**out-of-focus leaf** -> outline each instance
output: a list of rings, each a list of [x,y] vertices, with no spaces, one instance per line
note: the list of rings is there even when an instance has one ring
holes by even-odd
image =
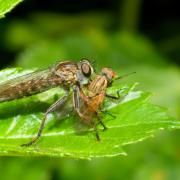
[[[39,43],[38,44],[38,45],[30,47],[25,51],[23,53],[19,54],[18,59],[17,65],[18,65],[25,68],[30,68],[39,67],[43,68],[51,66],[50,65],[59,61],[68,60],[64,57],[66,57],[66,52],[59,42],[53,42],[53,43],[49,41],[48,42],[44,41]]]
[[[95,29],[101,29],[106,28],[108,22],[110,18],[105,14],[93,14],[95,13],[89,14],[90,13],[80,15],[72,16],[68,16],[55,13],[41,13],[36,13],[34,12],[33,14],[29,16],[29,18],[25,21],[21,19],[15,19],[11,22],[8,25],[8,27],[5,33],[5,43],[7,44],[7,48],[13,49],[14,50],[18,50],[24,48],[26,48],[32,45],[37,44],[41,41],[48,40],[56,41],[57,39],[62,38],[65,36],[69,36],[73,34],[85,34],[90,31],[92,31]]]
[[[0,0],[0,18],[4,17],[5,14],[9,12],[18,4],[23,0]]]
[[[119,83],[115,83],[113,87],[109,90],[111,93],[120,88],[127,87],[128,95],[119,101],[114,101],[112,102],[107,100],[105,106],[112,114],[116,116],[114,119],[107,115],[103,115],[103,120],[108,128],[108,131],[103,132],[101,127],[98,126],[101,139],[101,142],[97,142],[94,136],[94,133],[92,129],[87,130],[87,132],[79,135],[74,127],[74,122],[79,120],[73,116],[65,117],[57,125],[57,115],[53,113],[49,115],[42,137],[36,144],[28,148],[20,147],[21,144],[27,142],[36,135],[40,123],[43,116],[42,110],[53,102],[56,96],[61,96],[62,92],[57,89],[50,90],[46,92],[30,97],[19,100],[1,103],[0,106],[0,112],[1,116],[0,125],[1,129],[0,134],[0,155],[15,156],[19,155],[30,156],[70,157],[77,158],[108,157],[127,154],[123,151],[123,146],[141,141],[152,136],[160,129],[170,129],[180,128],[180,122],[171,117],[167,114],[165,109],[155,105],[150,104],[148,101],[149,93],[133,90],[133,86],[127,86],[119,85]],[[8,72],[9,76],[13,77],[13,73],[16,77],[18,74],[16,69],[9,69]],[[3,72],[7,78],[6,69],[1,73],[1,77],[4,81]],[[24,73],[20,71],[19,73]]]

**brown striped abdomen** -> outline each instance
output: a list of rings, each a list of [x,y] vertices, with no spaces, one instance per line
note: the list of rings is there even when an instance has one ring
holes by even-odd
[[[19,83],[15,85],[11,84],[11,85],[5,88],[4,88],[3,92],[1,89],[0,96],[0,102],[8,101],[10,100],[22,98],[28,96],[42,92],[54,87],[61,83],[59,80],[60,79],[46,79],[41,78],[37,79],[32,79],[28,81],[22,82],[23,83],[19,82]]]

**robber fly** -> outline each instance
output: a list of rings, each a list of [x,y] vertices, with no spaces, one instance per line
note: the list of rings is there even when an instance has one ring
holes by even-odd
[[[106,89],[112,84],[113,80],[121,79],[123,77],[128,75],[130,74],[126,74],[122,76],[117,77],[115,72],[109,68],[103,68],[100,75],[96,75],[95,79],[89,84],[87,88],[87,92],[83,91],[77,87],[76,88],[73,98],[74,104],[74,108],[78,115],[84,123],[94,128],[96,135],[97,140],[100,141],[100,139],[96,125],[98,125],[97,124],[95,120],[96,118],[101,125],[102,125],[104,130],[108,129],[106,127],[101,120],[100,116],[100,112],[103,112],[108,114],[112,116],[111,114],[106,111],[102,111],[101,108],[105,98],[106,97],[114,99],[119,99],[120,97],[120,93],[123,89],[118,90],[117,92],[117,96],[114,96],[106,93]]]
[[[90,78],[93,73],[93,68],[90,63],[89,61],[84,59],[77,63],[69,61],[62,62],[58,63],[54,66],[48,69],[40,71],[35,71],[35,72],[12,79],[0,84],[0,102],[8,101],[21,98],[35,94],[45,91],[54,87],[62,87],[65,93],[64,96],[59,99],[47,109],[43,118],[36,137],[32,139],[29,143],[21,145],[24,146],[29,146],[36,142],[39,138],[41,135],[47,116],[47,114],[54,111],[62,106],[67,100],[70,92],[70,88],[72,88],[74,93],[77,88],[76,85],[80,91],[82,86],[88,83]]]

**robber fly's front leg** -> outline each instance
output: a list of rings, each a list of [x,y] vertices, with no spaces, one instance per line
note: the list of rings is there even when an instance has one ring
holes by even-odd
[[[59,99],[53,104],[48,108],[44,116],[44,118],[43,118],[40,126],[36,137],[34,138],[29,142],[25,144],[20,145],[22,146],[30,146],[36,142],[40,137],[42,133],[43,127],[44,129],[45,122],[47,118],[47,115],[52,112],[56,110],[62,106],[66,102],[69,95],[69,90],[65,89],[65,95],[61,98]]]
[[[76,84],[73,88],[73,103],[75,110],[79,115],[80,112],[80,87],[77,85]]]

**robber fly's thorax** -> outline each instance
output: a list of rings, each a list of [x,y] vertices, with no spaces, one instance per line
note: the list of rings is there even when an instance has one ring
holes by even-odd
[[[56,79],[57,83],[65,85],[74,85],[78,83],[80,83],[77,85],[83,86],[83,85],[88,83],[89,79],[89,78],[93,72],[93,69],[87,60],[82,60],[79,64],[71,62],[70,61],[66,61],[57,65],[56,66],[54,72],[55,76],[54,79]]]
[[[54,72],[53,75],[53,81],[56,82],[56,85],[70,85],[75,84],[76,81],[77,83],[77,76],[76,76],[78,69],[77,64],[74,63],[69,61],[65,61],[67,62],[60,63],[57,65],[56,66],[54,70],[52,71]]]

